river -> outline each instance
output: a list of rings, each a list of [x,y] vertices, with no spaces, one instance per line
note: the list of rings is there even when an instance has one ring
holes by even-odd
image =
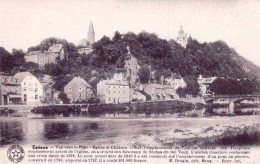
[[[176,129],[192,129],[212,127],[221,125],[222,126],[230,126],[238,124],[245,124],[260,123],[260,115],[255,115],[253,116],[245,116],[223,117],[217,117],[181,118],[157,118],[135,119],[122,119],[88,118],[81,117],[77,118],[40,119],[33,119],[18,117],[0,117],[0,146],[3,147],[13,144],[28,145],[36,144],[38,145],[67,144],[102,145],[118,144],[123,145],[132,145],[135,137],[141,135],[148,136],[153,133],[161,133]]]

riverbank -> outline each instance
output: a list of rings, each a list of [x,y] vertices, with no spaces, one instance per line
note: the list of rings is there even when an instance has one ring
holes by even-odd
[[[241,118],[241,123],[237,122],[234,124],[231,119],[231,124],[218,124],[214,126],[210,125],[206,125],[204,127],[190,128],[179,128],[173,129],[166,131],[160,132],[150,133],[146,135],[141,135],[133,137],[132,145],[131,146],[135,148],[147,147],[152,146],[169,146],[192,147],[210,147],[233,146],[260,146],[260,122],[256,119],[254,119],[250,122],[244,122],[240,115],[235,118],[236,119]]]
[[[180,101],[175,100],[173,101],[168,101],[146,102],[125,103],[123,104],[97,104],[87,105],[89,104],[78,106],[80,105],[68,106],[42,106],[31,109],[31,114],[46,117],[56,117],[61,116],[65,117],[76,116],[103,117],[163,117],[172,116],[176,117],[175,114],[177,113],[181,114],[195,109],[199,109],[203,108],[203,104],[196,104]]]

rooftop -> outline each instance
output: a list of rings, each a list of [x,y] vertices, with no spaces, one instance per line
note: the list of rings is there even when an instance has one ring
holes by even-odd
[[[43,52],[39,51],[31,51],[27,53],[26,56],[37,55]]]
[[[57,53],[61,51],[63,47],[63,45],[61,44],[53,44],[48,50],[48,52],[53,53]]]
[[[149,83],[151,84],[148,84],[144,87],[149,86],[153,86],[154,88],[161,89],[165,89],[168,88],[173,89],[175,88],[169,85],[165,85],[153,83]]]
[[[127,81],[123,81],[113,80],[102,80],[101,82],[105,83],[107,85],[119,85],[128,86],[128,85]]]
[[[92,88],[91,85],[86,82],[83,78],[79,77],[75,77],[66,85],[73,85],[74,83],[81,84],[86,87],[91,88]]]
[[[29,72],[20,72],[16,74],[13,76],[13,77],[18,79],[20,82],[24,80],[27,76],[31,76],[34,77],[34,75]]]

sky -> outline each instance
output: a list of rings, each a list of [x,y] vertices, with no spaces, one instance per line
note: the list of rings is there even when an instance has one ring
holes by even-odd
[[[186,33],[201,42],[213,42],[219,40],[223,40],[240,54],[259,66],[260,66],[260,45],[260,1],[246,0],[159,0],[95,0],[32,0],[0,0],[0,45],[10,52],[13,48],[27,50],[28,47],[37,45],[44,39],[51,37],[55,37],[67,40],[76,44],[82,39],[87,38],[88,28],[91,20],[94,26],[97,41],[104,36],[112,37],[117,30],[121,33],[126,33],[130,31],[138,34],[143,31],[157,34],[160,38],[167,39],[176,39],[178,31],[181,25]]]

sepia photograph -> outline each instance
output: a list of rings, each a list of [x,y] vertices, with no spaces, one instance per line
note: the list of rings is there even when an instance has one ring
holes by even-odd
[[[260,163],[260,40],[260,1],[252,0],[101,0],[94,1],[89,0],[0,0],[0,161],[4,163],[143,163],[214,163],[255,164]]]

